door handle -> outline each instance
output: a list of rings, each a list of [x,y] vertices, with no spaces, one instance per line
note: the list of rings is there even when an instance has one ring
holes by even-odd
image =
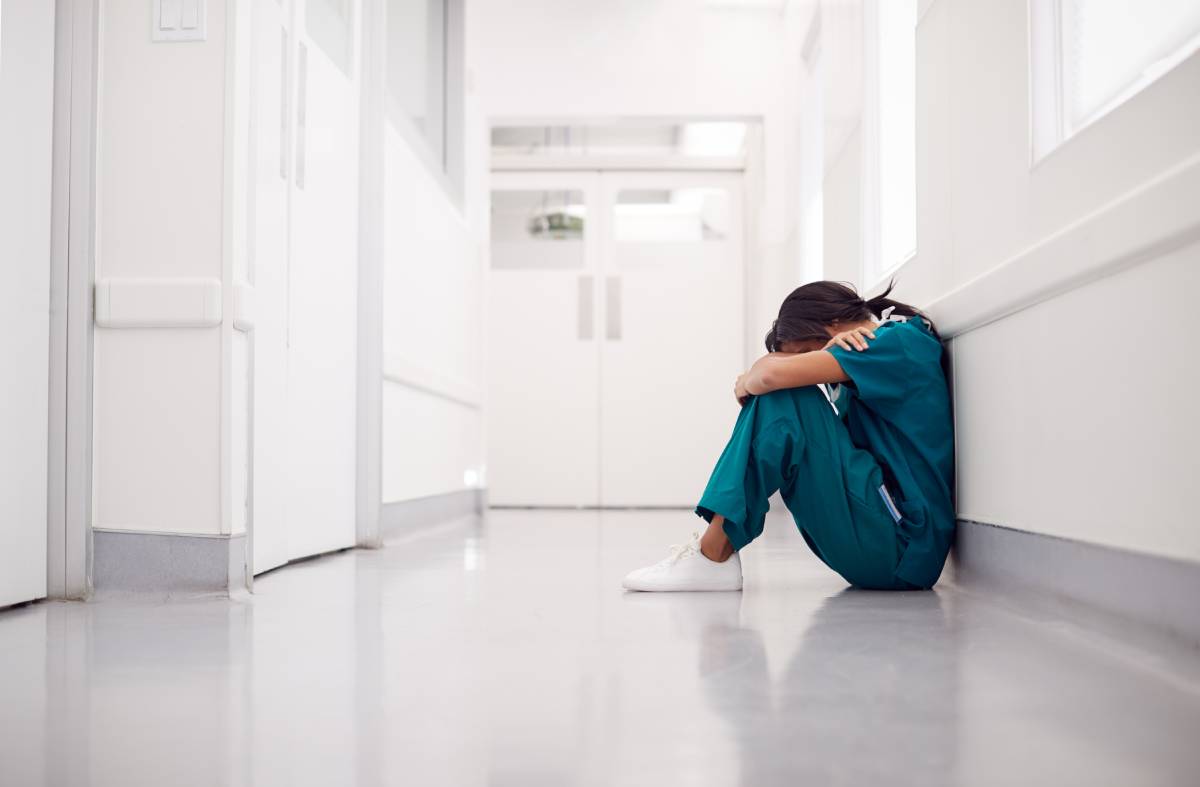
[[[606,280],[606,340],[620,340],[622,336],[622,328],[621,319],[622,315],[621,302],[621,284],[619,276],[608,276]]]
[[[287,28],[281,28],[281,73],[280,86],[281,90],[280,119],[280,177],[286,181],[289,176],[289,152],[288,135],[290,100],[288,93],[289,40]]]
[[[297,83],[296,144],[296,155],[295,176],[296,186],[300,189],[304,189],[306,177],[307,72],[307,44],[301,41],[298,47]]]
[[[578,340],[589,341],[594,338],[594,318],[593,314],[594,302],[594,275],[583,275],[578,278],[578,304],[577,315],[578,323],[577,328]]]

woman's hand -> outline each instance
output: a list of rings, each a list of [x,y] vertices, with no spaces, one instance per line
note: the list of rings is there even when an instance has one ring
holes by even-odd
[[[746,389],[745,382],[748,372],[738,376],[735,382],[735,397],[739,405],[744,406],[751,396]]]
[[[860,326],[834,335],[824,347],[824,351],[836,346],[846,350],[855,350],[862,351],[868,348],[867,337],[874,340],[875,336],[871,328]]]

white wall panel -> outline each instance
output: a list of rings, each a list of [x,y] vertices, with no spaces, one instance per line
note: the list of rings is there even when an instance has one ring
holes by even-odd
[[[661,0],[651,3],[600,3],[589,0],[513,0],[471,3],[468,28],[477,90],[492,117],[589,117],[626,115],[763,114],[764,100],[777,87],[762,69],[763,61],[778,57],[780,39],[776,34],[783,22],[781,14],[740,12],[732,9],[708,9],[694,0]]]
[[[462,210],[400,134],[390,127],[386,133],[384,316],[384,381],[382,471],[383,502],[393,502],[466,489],[465,473],[469,470],[481,477],[483,460],[482,406],[482,268],[479,241]]]
[[[1200,245],[1194,245],[1093,283],[963,335],[953,341],[958,459],[958,505],[960,517],[1172,557],[1200,560],[1200,528],[1196,527],[1194,492],[1195,446],[1200,443],[1200,423],[1195,410],[1195,393],[1200,385],[1200,354],[1189,348],[1194,294],[1200,286]]]
[[[93,522],[96,527],[183,533],[218,533],[220,524],[219,484],[220,474],[220,330],[109,330],[96,330],[95,375],[94,503]]]
[[[433,370],[478,389],[482,389],[480,343],[482,294],[480,246],[458,207],[397,132],[389,128],[386,139],[385,254],[384,356],[400,357],[406,363]]]
[[[138,277],[222,279],[225,70],[225,3],[208,3],[207,41],[157,45],[150,40],[150,7],[144,3],[101,2],[97,168],[97,279]],[[97,328],[95,336],[93,524],[98,527],[184,533],[220,534],[221,329],[144,328],[123,330]]]
[[[101,5],[99,140],[98,159],[98,276],[192,276],[221,277],[224,92],[224,2],[208,3],[208,40],[183,44],[155,44],[149,39],[150,10],[145,3],[108,0]]]
[[[477,484],[468,484],[464,475],[471,471],[482,482],[482,418],[480,410],[401,384],[385,381],[383,398],[383,502],[388,503],[462,490]]]

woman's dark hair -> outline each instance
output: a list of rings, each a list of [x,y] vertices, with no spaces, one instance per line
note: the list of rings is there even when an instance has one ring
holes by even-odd
[[[817,281],[800,286],[787,296],[781,305],[779,313],[765,339],[767,352],[776,352],[783,343],[818,339],[824,342],[830,338],[826,328],[835,324],[857,322],[872,318],[879,319],[884,311],[890,308],[894,315],[925,318],[936,337],[937,330],[924,314],[914,307],[888,298],[895,285],[894,279],[883,292],[865,301],[851,285],[832,281]]]

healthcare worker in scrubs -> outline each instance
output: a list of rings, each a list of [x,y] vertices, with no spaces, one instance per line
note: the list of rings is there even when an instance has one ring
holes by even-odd
[[[930,589],[940,576],[954,533],[953,482],[953,426],[940,339],[933,324],[915,308],[888,298],[891,290],[864,301],[850,286],[823,280],[801,286],[786,298],[766,340],[767,353],[735,381],[735,396],[742,408],[730,439],[695,510],[709,525],[658,563],[628,574],[623,583],[627,589],[642,591],[741,590],[743,577],[738,553],[762,533],[770,495],[779,491],[807,544],[824,563],[855,587],[893,590]]]

